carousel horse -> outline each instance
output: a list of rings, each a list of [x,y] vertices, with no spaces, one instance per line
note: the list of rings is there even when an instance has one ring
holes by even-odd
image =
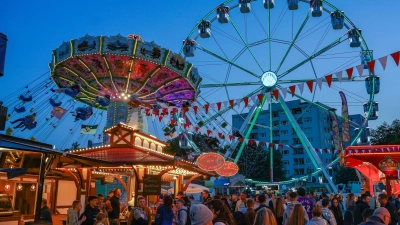
[[[67,88],[51,89],[52,92],[61,93],[65,93],[65,94],[70,96],[74,98],[77,96],[80,91],[80,86],[77,84],[75,84]]]
[[[103,97],[97,96],[94,102],[95,104],[98,103],[100,103],[98,104],[104,107],[107,107],[110,103],[110,99],[111,99],[110,95],[106,95]]]
[[[79,107],[71,114],[75,116],[75,122],[79,120],[86,120],[90,118],[93,114],[93,108],[91,106],[88,106],[84,107]]]
[[[17,128],[28,127],[32,125],[35,121],[36,117],[36,113],[31,114],[33,115],[29,115],[23,118],[20,118],[11,122],[11,124],[16,124],[14,123],[20,122],[17,126],[13,127],[16,129]]]

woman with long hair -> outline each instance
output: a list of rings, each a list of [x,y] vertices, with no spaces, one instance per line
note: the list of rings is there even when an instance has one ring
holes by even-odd
[[[347,210],[353,210],[355,207],[356,200],[354,199],[356,198],[354,194],[353,193],[349,193],[347,196],[346,200],[346,204],[345,205]]]
[[[244,213],[240,211],[237,211],[233,213],[233,217],[234,223],[236,225],[250,225],[250,224],[249,220],[245,217]]]
[[[235,223],[233,221],[232,215],[229,209],[225,204],[225,203],[220,200],[212,200],[208,202],[207,201],[206,205],[213,213],[213,219],[212,221],[214,225],[235,225]]]
[[[265,207],[261,209],[256,213],[254,224],[252,225],[278,225],[278,224],[274,215],[272,211],[268,208],[265,208]]]
[[[154,220],[155,225],[172,225],[172,222],[174,217],[174,213],[172,209],[173,200],[172,197],[168,196],[165,196],[163,200],[163,204],[159,207],[158,207],[155,218],[156,217],[155,222]]]
[[[343,218],[342,211],[339,204],[339,199],[335,198],[333,198],[331,202],[331,205],[330,209],[332,212],[334,216],[337,223],[337,225],[343,225]]]
[[[283,221],[284,207],[284,202],[283,198],[279,197],[278,197],[274,203],[274,214],[278,225],[282,225]]]
[[[300,204],[296,204],[293,209],[290,215],[286,221],[286,224],[283,225],[303,225],[307,222],[304,217],[305,211],[302,205]]]
[[[321,217],[322,215],[322,209],[320,205],[316,205],[313,210],[312,213],[313,218],[306,223],[306,225],[328,225],[327,221]]]

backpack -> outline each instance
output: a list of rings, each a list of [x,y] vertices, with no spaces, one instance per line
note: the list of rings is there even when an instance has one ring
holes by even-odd
[[[329,221],[324,215],[323,212],[321,215],[324,220],[329,224],[327,225],[331,225]]]
[[[191,225],[191,220],[189,214],[190,216],[189,210],[191,209],[181,209],[177,211],[177,216],[179,221],[180,220],[179,215],[180,217],[180,212],[183,211],[185,211],[187,214],[187,219],[186,224],[183,225]]]

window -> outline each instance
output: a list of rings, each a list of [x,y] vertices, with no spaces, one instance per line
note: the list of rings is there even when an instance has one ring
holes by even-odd
[[[300,108],[294,108],[296,109],[292,109],[292,114],[295,114],[293,115],[297,114],[301,114],[302,113],[302,109]]]
[[[311,142],[313,142],[313,138],[311,137],[310,137],[307,139]]]
[[[274,130],[272,136],[274,137],[279,136],[279,130]]]
[[[304,119],[304,123],[308,123],[312,122],[312,118],[311,117],[307,117],[305,118]]]
[[[304,165],[304,158],[295,158],[294,161],[294,165]]]
[[[287,120],[283,120],[282,122],[281,120],[281,125],[287,125],[288,124]]]
[[[289,175],[290,173],[290,171],[288,170],[284,170],[285,175]]]
[[[304,175],[304,169],[294,169],[295,176],[296,175]]]
[[[288,135],[288,130],[282,130],[281,133],[281,135]]]
[[[259,136],[262,137],[266,137],[266,133],[259,133]]]
[[[279,114],[281,117],[285,117],[286,115],[284,111],[280,111]]]
[[[257,139],[258,138],[258,134],[256,133],[251,133],[250,135],[250,139]]]
[[[284,165],[289,165],[290,164],[289,161],[282,161]]]
[[[311,108],[309,107],[307,108],[306,108],[305,112],[307,113],[311,113]]]
[[[312,127],[307,127],[302,130],[305,132],[312,132]]]
[[[301,144],[300,139],[298,138],[293,138],[293,144]]]
[[[288,150],[284,150],[282,153],[282,155],[288,155],[289,153],[289,151]]]
[[[304,154],[304,149],[302,148],[294,148],[294,153],[293,154],[295,155],[300,154]]]
[[[310,158],[306,158],[306,163],[311,163],[311,159]]]
[[[273,127],[279,126],[279,122],[277,121],[273,121]]]
[[[281,140],[281,143],[284,144],[288,144],[290,142],[287,140]]]
[[[279,117],[279,113],[277,112],[273,112],[272,115],[274,117]]]

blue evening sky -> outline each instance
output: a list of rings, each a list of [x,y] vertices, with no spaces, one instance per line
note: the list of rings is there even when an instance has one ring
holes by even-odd
[[[157,44],[178,53],[183,40],[201,18],[221,2],[213,0],[134,1],[78,1],[74,0],[66,1],[20,1],[2,0],[0,4],[0,32],[6,34],[9,40],[8,44],[5,68],[5,76],[0,78],[0,99],[21,87],[33,79],[48,71],[48,64],[51,60],[51,51],[59,46],[63,42],[87,35],[117,35],[140,34],[144,40],[150,41],[154,40]],[[363,28],[363,35],[370,49],[374,50],[374,56],[378,58],[400,50],[398,25],[399,21],[400,1],[394,0],[331,0],[330,2],[346,13],[357,27]],[[397,92],[400,79],[399,68],[394,65],[393,60],[389,57],[387,70],[383,72],[378,62],[376,71],[381,77],[381,92],[375,97],[380,105],[379,120],[370,122],[370,127],[375,127],[385,121],[390,122],[399,117],[400,105]],[[213,83],[213,79],[220,82],[224,81],[227,68],[223,67],[220,71],[206,65],[198,64],[199,71],[207,76],[202,83]],[[202,89],[203,93],[208,102],[224,101],[228,100],[224,90],[216,90],[210,94],[205,94],[210,90]],[[317,69],[331,68],[317,74],[320,78],[339,65],[331,67],[334,61],[328,60],[314,60]],[[337,91],[324,92],[324,87],[321,93],[318,89],[315,99],[324,102],[323,96],[334,96],[336,100],[324,100],[328,102],[339,102]],[[358,82],[355,90],[350,86],[342,86],[349,91],[357,91],[357,95],[368,98],[365,92],[364,83]],[[265,20],[267,15],[262,7],[262,0],[253,3],[253,7],[257,9],[261,20]],[[247,89],[229,89],[232,98],[240,98],[248,93]],[[258,35],[254,40],[264,39],[260,26],[249,32],[249,40]],[[255,70],[258,68],[249,56],[245,59],[239,60],[240,64]],[[231,59],[235,48],[226,42],[222,48]],[[318,42],[322,36],[317,33],[315,39],[303,42],[304,48],[312,44],[314,50],[316,45],[313,41]],[[290,35],[291,31],[282,29],[278,25],[276,36],[283,39],[285,35]],[[268,68],[267,60],[259,50],[254,50],[264,67]],[[354,107],[350,107],[350,113],[363,113],[361,103],[357,103]],[[258,81],[251,77],[247,78],[233,78],[229,82]],[[204,62],[210,59],[197,51],[202,59],[192,58],[195,65],[204,58]],[[282,55],[286,48],[276,46],[274,54]],[[243,29],[243,18],[238,19],[233,17],[239,29]],[[210,43],[210,49],[221,54],[219,47]],[[279,16],[282,8],[278,5],[272,15]],[[305,14],[298,16],[299,21],[295,22],[295,27],[301,22]],[[248,25],[249,29],[259,26],[255,22]],[[289,12],[282,21],[291,21]],[[313,78],[313,76],[299,75],[299,78]],[[287,4],[282,0],[276,0],[277,4]],[[233,35],[231,26],[225,31]],[[305,4],[301,3],[301,10],[307,8]],[[52,137],[49,141],[54,143],[57,137]],[[219,42],[222,46],[225,39],[221,38]],[[279,61],[273,60],[272,64],[276,66]],[[310,18],[311,23],[315,22],[317,18]],[[341,45],[349,46],[347,41]],[[211,40],[204,40],[205,45]],[[321,47],[328,43],[323,41]],[[320,18],[326,18],[327,13]],[[203,40],[198,40],[201,45]],[[222,29],[219,23],[218,29]],[[345,30],[339,34],[345,34]],[[341,49],[337,53],[345,51]],[[354,102],[351,98],[348,102]]]

